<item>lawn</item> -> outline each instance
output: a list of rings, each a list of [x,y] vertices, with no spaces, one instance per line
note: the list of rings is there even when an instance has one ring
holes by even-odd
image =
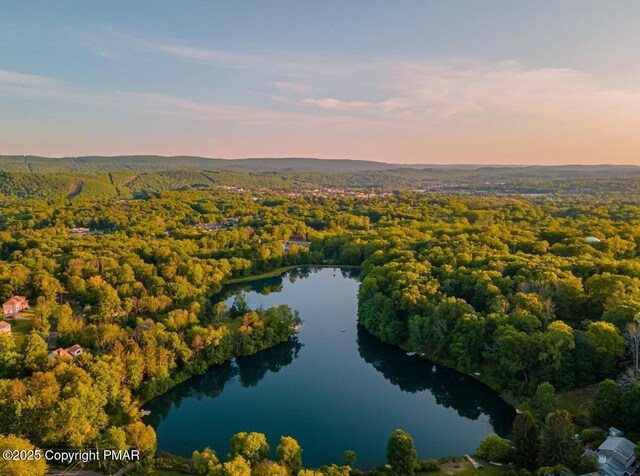
[[[484,468],[476,469],[466,460],[446,463],[441,464],[440,470],[436,472],[415,473],[420,476],[452,475],[459,476],[504,476],[513,467],[507,466],[496,466],[489,464],[485,464]]]
[[[566,410],[573,415],[574,421],[580,426],[588,426],[591,407],[593,406],[593,400],[596,390],[596,386],[589,386],[558,393],[558,407]]]
[[[33,326],[33,322],[31,319],[27,320],[21,319],[23,320],[14,320],[10,321],[12,326],[11,331],[14,338],[15,343],[17,347],[21,347],[23,344],[27,334],[30,332]]]
[[[150,474],[152,476],[183,476],[191,473],[186,473],[178,471],[168,470],[159,470],[153,469]]]

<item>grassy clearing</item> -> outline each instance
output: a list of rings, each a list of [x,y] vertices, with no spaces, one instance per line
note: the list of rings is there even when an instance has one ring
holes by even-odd
[[[11,332],[17,347],[20,348],[23,344],[25,340],[26,336],[31,330],[33,326],[33,321],[31,320],[21,319],[23,320],[14,320],[10,321],[11,325],[12,325]]]
[[[575,421],[583,425],[588,425],[590,412],[593,405],[593,401],[596,390],[596,385],[570,390],[558,394],[558,407],[566,410],[573,415]]]
[[[484,468],[480,469],[475,469],[467,460],[460,460],[462,461],[442,463],[439,471],[433,472],[415,473],[420,476],[437,475],[475,476],[503,476],[512,468],[508,466],[500,466],[500,467],[489,464],[485,464]]]

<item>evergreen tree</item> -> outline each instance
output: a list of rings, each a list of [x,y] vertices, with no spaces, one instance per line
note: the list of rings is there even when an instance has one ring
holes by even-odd
[[[538,462],[540,466],[547,466],[564,465],[574,469],[577,465],[580,457],[580,449],[578,444],[574,437],[575,431],[571,416],[566,410],[557,410],[549,415],[541,432]]]
[[[392,474],[399,476],[412,476],[417,462],[417,454],[415,449],[413,440],[409,434],[397,428],[391,435],[388,441],[387,448],[387,462],[391,467]]]
[[[539,440],[539,429],[536,421],[530,412],[526,411],[517,415],[513,423],[511,437],[511,441],[515,449],[515,453],[514,457],[515,463],[519,466],[527,468],[532,468],[536,466]]]

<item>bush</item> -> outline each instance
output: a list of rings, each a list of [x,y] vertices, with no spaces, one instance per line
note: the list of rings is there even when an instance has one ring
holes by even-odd
[[[513,449],[508,441],[496,435],[491,435],[481,442],[476,452],[477,456],[489,461],[500,462],[508,462],[512,459],[513,453]]]
[[[195,472],[195,468],[193,464],[190,460],[174,455],[166,453],[163,453],[154,457],[153,465],[153,469],[160,470],[182,472],[188,474],[192,474]]]
[[[606,434],[603,430],[595,428],[585,428],[580,434],[580,438],[583,443],[587,444],[591,447],[596,447],[600,445],[606,438]]]
[[[416,466],[416,472],[436,472],[440,470],[440,465],[438,461],[434,459],[429,459],[427,460],[423,460],[418,462]]]
[[[553,475],[558,476],[563,473],[573,474],[571,470],[565,466],[561,465],[557,465],[555,466],[548,466],[540,467],[537,472],[537,476],[544,476],[545,474],[549,474]]]

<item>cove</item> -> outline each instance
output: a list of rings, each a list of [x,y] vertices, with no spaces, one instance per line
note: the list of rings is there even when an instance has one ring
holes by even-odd
[[[399,348],[385,344],[357,325],[357,273],[350,269],[300,268],[276,277],[228,287],[220,297],[232,305],[234,293],[242,292],[251,308],[286,304],[299,312],[304,324],[300,332],[288,342],[249,357],[239,358],[211,368],[204,375],[192,378],[144,405],[152,413],[144,420],[156,428],[159,449],[187,457],[195,450],[211,447],[223,459],[227,455],[229,438],[241,430],[266,433],[274,458],[280,435],[296,437],[302,447],[305,468],[334,463],[343,464],[344,450],[351,449],[357,452],[356,467],[367,469],[384,463],[387,438],[394,429],[401,428],[411,434],[420,459],[433,458],[473,452],[481,440],[493,433],[507,436],[516,412],[493,391],[473,378],[415,356],[409,356]]]

